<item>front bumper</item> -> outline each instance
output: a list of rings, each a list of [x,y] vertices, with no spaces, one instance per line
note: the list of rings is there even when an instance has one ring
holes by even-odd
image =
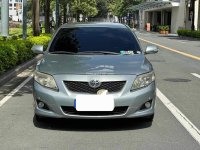
[[[156,89],[155,82],[153,82],[148,86],[138,90],[130,92],[125,88],[119,93],[116,93],[112,94],[114,98],[115,107],[127,106],[127,110],[124,112],[120,114],[97,115],[83,114],[70,114],[63,111],[62,107],[65,106],[69,106],[73,107],[74,103],[75,95],[77,94],[71,93],[65,89],[64,91],[61,87],[61,91],[54,91],[50,89],[44,87],[34,81],[33,96],[34,96],[35,106],[35,114],[39,115],[40,116],[56,118],[62,118],[93,119],[101,119],[122,118],[133,118],[149,116],[153,114],[154,114],[155,103],[156,95]],[[38,107],[37,102],[38,100],[43,102],[48,106],[49,110],[45,109],[42,109]],[[142,108],[142,107],[146,101],[147,102],[150,101],[151,103],[151,107],[147,109]],[[128,89],[131,85],[130,82],[128,87]]]

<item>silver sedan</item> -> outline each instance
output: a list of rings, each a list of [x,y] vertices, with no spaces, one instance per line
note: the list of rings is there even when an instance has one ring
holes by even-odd
[[[126,118],[131,118],[142,117],[149,121],[153,121],[156,95],[155,75],[151,63],[146,59],[145,54],[149,54],[159,52],[156,46],[148,46],[144,52],[141,48],[138,39],[128,26],[117,23],[88,23],[86,24],[67,24],[60,27],[53,37],[46,51],[43,51],[43,45],[33,45],[32,50],[36,53],[43,54],[43,58],[37,63],[34,79],[33,93],[35,104],[35,118],[39,121],[45,117],[60,118],[78,118],[93,119]]]

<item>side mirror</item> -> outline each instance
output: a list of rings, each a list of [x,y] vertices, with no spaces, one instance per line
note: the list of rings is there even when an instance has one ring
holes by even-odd
[[[145,54],[153,54],[157,53],[159,49],[158,48],[158,47],[153,45],[151,46],[147,46],[145,52]]]
[[[43,51],[43,48],[44,50],[43,45],[33,45],[33,47],[31,49],[34,53],[41,54],[45,53]]]

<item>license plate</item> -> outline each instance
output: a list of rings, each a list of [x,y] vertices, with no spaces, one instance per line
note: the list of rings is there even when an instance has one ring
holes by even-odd
[[[107,95],[78,95],[74,101],[74,105],[77,111],[113,111],[114,107],[114,100],[113,96]]]

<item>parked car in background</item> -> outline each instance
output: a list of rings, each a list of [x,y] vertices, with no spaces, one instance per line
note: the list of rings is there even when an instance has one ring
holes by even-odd
[[[31,48],[36,53],[44,54],[42,60],[37,64],[34,77],[34,81],[33,92],[35,104],[35,118],[39,121],[43,119],[43,117],[62,118],[77,118],[98,119],[121,118],[131,118],[142,117],[149,121],[152,121],[154,117],[154,113],[156,94],[155,74],[152,66],[145,56],[145,54],[158,53],[158,48],[154,46],[148,46],[144,52],[141,48],[138,39],[128,26],[118,23],[86,23],[80,24],[65,24],[60,27],[55,34],[46,51],[43,51],[43,45],[36,45]]]

